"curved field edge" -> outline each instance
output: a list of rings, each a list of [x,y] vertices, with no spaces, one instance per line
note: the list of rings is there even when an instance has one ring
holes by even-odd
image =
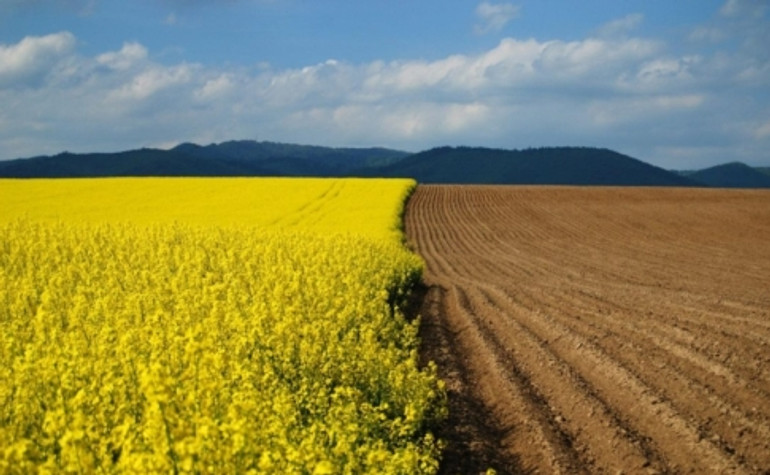
[[[439,446],[429,429],[443,415],[444,391],[432,367],[417,367],[417,321],[408,321],[400,308],[422,272],[422,260],[404,247],[398,219],[415,182],[369,181],[368,189],[386,185],[377,195],[390,201],[389,220],[354,225],[369,232],[320,233],[329,225],[315,221],[303,230],[302,221],[324,216],[332,225],[345,210],[344,198],[359,207],[361,202],[344,193],[347,183],[324,185],[325,207],[311,214],[294,207],[303,217],[287,228],[174,222],[131,222],[106,214],[103,222],[14,217],[0,223],[0,468],[3,473],[26,473],[37,470],[90,472],[381,473],[434,473],[438,467]],[[317,205],[317,192],[307,206]]]

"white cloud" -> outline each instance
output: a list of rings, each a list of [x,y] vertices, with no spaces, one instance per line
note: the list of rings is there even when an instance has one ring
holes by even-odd
[[[630,66],[651,57],[659,48],[659,44],[653,41],[640,39],[604,40],[590,38],[585,40],[569,42],[554,41],[548,42],[539,60],[543,66],[544,70],[550,71],[555,75],[573,80],[578,76],[587,75],[593,78],[613,79],[619,70],[625,70]]]
[[[70,32],[61,32],[40,37],[27,36],[15,45],[0,45],[0,86],[10,86],[23,87],[33,85],[40,81],[45,75],[54,69],[57,63],[75,48],[75,38]]]
[[[129,69],[138,63],[145,61],[148,55],[147,49],[136,41],[124,44],[121,50],[116,52],[107,52],[96,57],[97,62],[116,70],[123,71]]]
[[[641,64],[630,87],[648,90],[669,90],[685,86],[690,84],[694,78],[695,70],[703,61],[700,56],[687,56],[678,58],[672,57],[664,57],[656,58]]]
[[[208,80],[198,89],[194,92],[194,96],[201,101],[207,101],[223,99],[231,92],[235,89],[236,85],[232,74],[224,73]]]
[[[502,30],[508,23],[519,15],[520,7],[509,3],[494,4],[486,1],[478,5],[475,12],[479,21],[475,27],[476,34],[484,34],[492,32],[496,32]]]
[[[172,67],[151,67],[134,76],[127,82],[117,89],[110,92],[109,99],[118,103],[127,102],[134,104],[145,100],[162,90],[170,88],[173,86],[179,87],[185,85],[193,80],[193,68],[186,65],[180,65]]]
[[[505,38],[493,49],[475,56],[455,55],[432,62],[422,61],[393,62],[388,64],[378,63],[375,69],[368,71],[364,86],[371,92],[378,90],[388,90],[402,94],[471,96],[492,92],[498,89],[509,89],[517,87],[547,87],[558,82],[571,82],[577,85],[600,82],[610,84],[614,82],[618,72],[639,61],[651,57],[659,47],[656,42],[636,39],[630,39],[612,42],[594,39],[570,42],[556,40],[541,42],[533,39],[525,40]]]
[[[571,41],[504,38],[494,47],[476,54],[455,54],[433,61],[408,60],[354,64],[334,59],[294,69],[251,68],[183,63],[162,64],[139,42],[126,42],[120,50],[85,56],[78,54],[76,37],[67,32],[30,38],[0,48],[0,148],[6,158],[70,151],[110,151],[187,141],[205,143],[241,138],[253,138],[333,145],[382,145],[414,150],[445,144],[456,144],[519,147],[564,144],[607,146],[664,165],[667,153],[685,150],[710,150],[703,160],[719,157],[717,150],[755,150],[740,158],[758,160],[762,149],[770,148],[770,125],[763,103],[748,100],[770,73],[769,63],[720,53],[675,55],[660,41],[620,35]],[[695,160],[696,154],[680,153],[681,160]]]

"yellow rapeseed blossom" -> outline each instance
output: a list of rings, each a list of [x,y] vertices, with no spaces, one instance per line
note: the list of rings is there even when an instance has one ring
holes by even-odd
[[[283,230],[291,229],[324,234],[348,232],[371,237],[397,239],[402,205],[416,184],[411,180],[398,179],[237,178],[101,178],[97,179],[46,179],[24,180],[0,179],[0,219],[7,222],[15,218],[97,224],[128,222],[141,225],[179,223],[210,226],[241,226]]]
[[[0,473],[433,473],[437,470],[438,443],[427,430],[431,421],[445,411],[443,389],[433,367],[420,371],[416,354],[417,322],[408,322],[400,310],[408,289],[418,281],[423,263],[401,243],[400,214],[414,183],[408,180],[245,179],[106,179],[102,180],[0,180],[0,426]]]

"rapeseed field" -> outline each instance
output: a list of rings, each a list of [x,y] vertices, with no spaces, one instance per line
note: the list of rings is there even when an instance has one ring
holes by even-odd
[[[434,473],[440,447],[429,431],[430,424],[445,414],[445,393],[433,366],[420,370],[417,363],[417,323],[408,321],[401,310],[409,290],[420,278],[423,262],[404,247],[400,230],[404,202],[415,185],[412,180],[298,179],[154,179],[0,180],[0,424],[0,473]]]

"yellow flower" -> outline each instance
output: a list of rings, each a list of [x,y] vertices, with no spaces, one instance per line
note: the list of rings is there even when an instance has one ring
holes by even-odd
[[[403,247],[398,216],[414,182],[407,180],[323,180],[123,179],[119,180],[0,180],[0,193],[10,198],[0,204],[0,422],[0,472],[15,466],[22,472],[65,472],[166,473],[170,472],[299,473],[434,473],[439,444],[424,433],[430,418],[445,401],[434,367],[418,369],[416,325],[407,321],[397,308],[422,271],[422,262]],[[126,200],[143,205],[125,209]]]

